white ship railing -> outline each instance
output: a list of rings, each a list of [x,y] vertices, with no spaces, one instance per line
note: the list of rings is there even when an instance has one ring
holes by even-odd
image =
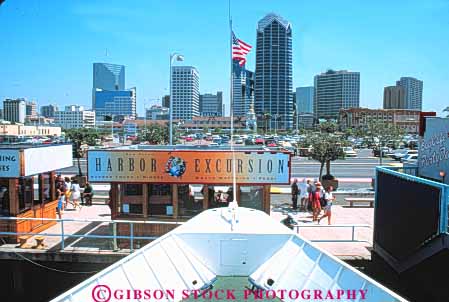
[[[55,218],[44,218],[4,217],[0,217],[0,221],[54,221],[60,224],[60,233],[30,232],[0,232],[0,237],[5,236],[28,236],[61,237],[60,248],[61,251],[65,249],[65,239],[70,237],[83,239],[85,238],[108,239],[113,239],[114,250],[118,250],[117,245],[117,239],[126,239],[130,241],[130,251],[134,252],[134,240],[155,240],[161,236],[134,236],[134,224],[157,224],[176,225],[180,225],[184,223],[179,221],[158,221],[136,220],[111,220],[89,219],[81,219],[65,218],[61,219]],[[80,223],[78,222],[98,223],[102,224],[103,223],[108,224],[112,226],[112,235],[101,235],[87,234],[93,230],[87,230],[85,234],[70,234],[65,231],[64,225],[71,222]],[[117,224],[120,223],[129,224],[129,235],[117,235]]]

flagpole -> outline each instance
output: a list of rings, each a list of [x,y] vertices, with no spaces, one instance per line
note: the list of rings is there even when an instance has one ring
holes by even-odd
[[[233,63],[232,54],[233,48],[232,50],[233,36],[232,26],[231,9],[231,0],[229,0],[228,3],[229,26],[230,32],[230,106],[231,128],[231,138],[230,138],[232,158],[232,168],[233,190],[233,202],[237,202],[237,197],[236,199],[237,194],[236,189],[237,191],[236,180],[235,161],[234,142],[233,138],[234,130],[234,115],[233,108],[234,110],[233,89]]]

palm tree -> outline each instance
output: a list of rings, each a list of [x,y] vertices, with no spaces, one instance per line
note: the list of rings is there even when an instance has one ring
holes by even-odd
[[[265,112],[263,115],[263,118],[265,122],[265,133],[267,133],[268,123],[269,120],[271,120],[271,114],[269,112]]]
[[[445,112],[449,112],[449,106],[447,107],[442,111]],[[445,118],[449,118],[449,114],[445,116],[447,117]]]

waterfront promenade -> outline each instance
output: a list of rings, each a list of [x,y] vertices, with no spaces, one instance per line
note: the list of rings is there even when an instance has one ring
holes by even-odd
[[[302,212],[292,212],[288,202],[290,195],[286,194],[273,194],[274,200],[271,212],[271,216],[276,220],[280,221],[285,218],[287,213],[291,211],[299,223],[299,234],[306,239],[312,241],[318,246],[326,250],[332,254],[344,260],[370,259],[370,250],[372,243],[373,208],[361,207],[349,208],[342,203],[333,207],[332,227],[327,227],[327,219],[323,219],[320,225],[312,221],[310,213]],[[0,258],[7,259],[11,257],[18,258],[14,253],[30,256],[35,260],[54,259],[66,259],[74,255],[83,255],[90,256],[81,261],[91,261],[96,258],[98,262],[112,261],[118,257],[122,257],[130,253],[129,249],[116,249],[112,239],[98,238],[81,238],[65,237],[63,250],[61,244],[61,223],[59,222],[44,232],[48,234],[59,234],[59,236],[44,236],[44,247],[36,248],[36,236],[31,236],[27,241],[25,248],[21,248],[16,244],[4,244],[0,246]],[[110,220],[110,210],[100,192],[92,206],[83,206],[81,210],[74,210],[70,204],[63,214],[62,219],[86,219],[98,221],[64,221],[64,235],[113,235],[110,222],[98,222]],[[353,230],[352,225],[357,225]]]

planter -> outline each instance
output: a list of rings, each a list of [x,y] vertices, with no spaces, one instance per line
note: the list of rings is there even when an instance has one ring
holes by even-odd
[[[338,179],[328,179],[322,178],[322,181],[321,181],[323,188],[327,188],[327,187],[331,186],[335,189],[333,190],[337,190],[339,182]]]

